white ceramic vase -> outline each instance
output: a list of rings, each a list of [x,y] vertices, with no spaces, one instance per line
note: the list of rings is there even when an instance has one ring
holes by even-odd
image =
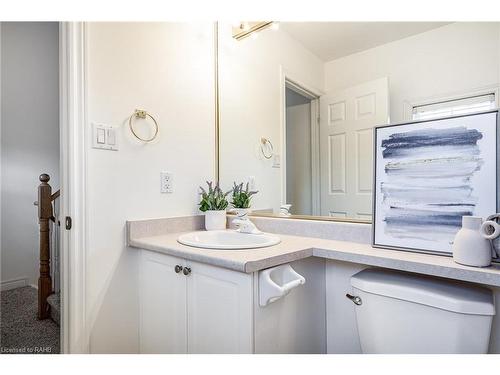
[[[216,230],[225,230],[226,228],[226,211],[224,210],[207,210],[209,211],[205,211],[205,228],[207,231]]]
[[[475,267],[486,267],[491,265],[492,256],[490,242],[481,235],[480,230],[482,223],[482,218],[473,216],[462,216],[462,228],[457,233],[454,240],[452,248],[454,261],[460,264]]]

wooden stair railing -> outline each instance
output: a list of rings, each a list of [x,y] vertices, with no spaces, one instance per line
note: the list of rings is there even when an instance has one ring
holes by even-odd
[[[53,214],[53,201],[58,198],[60,194],[59,190],[53,194],[51,186],[48,183],[51,177],[47,174],[41,174],[39,178],[41,183],[38,187],[38,201],[34,204],[38,206],[38,214],[40,231],[39,254],[39,268],[38,291],[38,311],[37,316],[40,320],[45,319],[50,317],[50,307],[47,301],[47,297],[53,293],[52,286],[52,281],[50,269],[50,220],[55,221]]]

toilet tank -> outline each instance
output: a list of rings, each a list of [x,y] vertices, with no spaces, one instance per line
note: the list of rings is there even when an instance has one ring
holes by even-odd
[[[394,271],[379,269],[366,269],[352,276],[351,281],[354,296],[361,299],[350,298],[356,302],[355,307],[360,342],[363,353],[403,353],[410,354],[429,353],[487,353],[488,349],[493,316],[495,315],[494,298],[491,290],[471,284]]]

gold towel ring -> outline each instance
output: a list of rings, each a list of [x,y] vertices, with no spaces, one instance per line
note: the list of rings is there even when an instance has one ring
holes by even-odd
[[[266,138],[262,137],[261,139],[261,143],[260,147],[262,155],[267,159],[271,159],[273,156],[273,146],[270,140]],[[265,147],[270,148],[270,154],[268,155],[266,155],[266,153],[264,149]]]
[[[136,109],[129,119],[129,127],[132,133],[135,137],[141,141],[146,142],[150,142],[154,140],[157,136],[159,129],[158,123],[157,122],[153,116],[148,113],[144,110],[140,110]],[[151,138],[147,139],[141,138],[135,131],[133,127],[133,119],[135,118],[146,119],[146,117],[149,117],[153,122],[155,127],[155,131],[153,136]]]

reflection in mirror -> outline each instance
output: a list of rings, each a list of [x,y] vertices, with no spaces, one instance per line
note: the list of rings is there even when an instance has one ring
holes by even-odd
[[[259,190],[253,201],[253,212],[279,215],[308,215],[370,222],[372,216],[373,152],[373,126],[441,117],[490,109],[498,106],[498,94],[500,63],[499,23],[438,23],[434,22],[392,23],[335,23],[279,23],[246,23],[242,22],[237,26],[247,30],[243,38],[235,38],[235,25],[219,23],[220,128],[219,132],[220,164],[220,181],[224,188],[230,188],[234,182],[249,182],[250,188]]]

